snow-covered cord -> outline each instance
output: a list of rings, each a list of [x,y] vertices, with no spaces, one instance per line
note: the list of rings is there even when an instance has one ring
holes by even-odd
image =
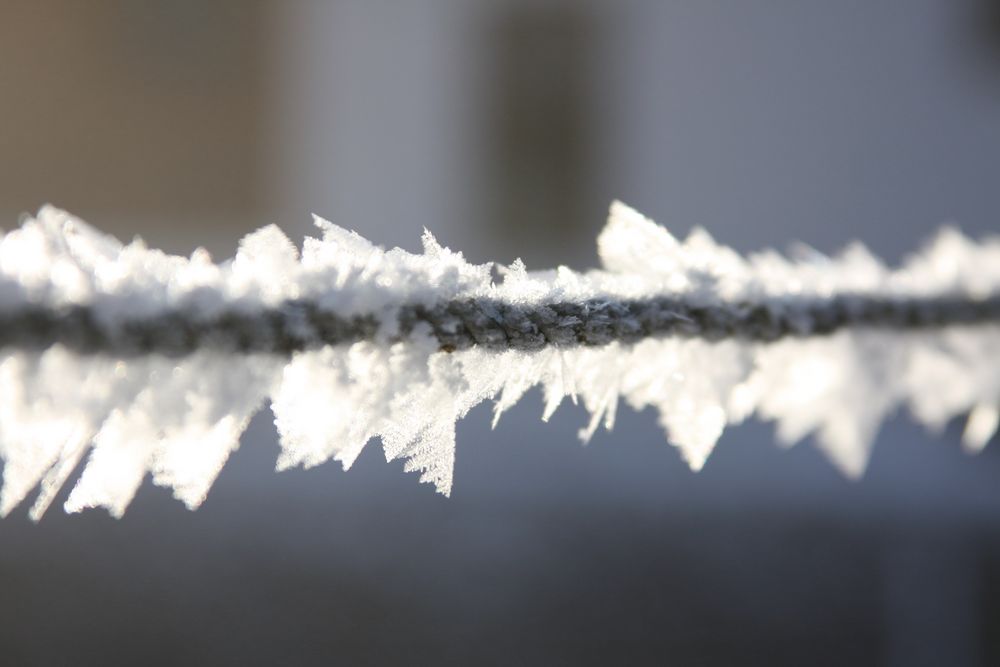
[[[819,448],[849,477],[863,474],[881,421],[903,407],[931,430],[967,413],[963,444],[970,452],[982,449],[1000,424],[1000,238],[972,241],[950,228],[892,270],[857,243],[832,258],[801,246],[789,257],[769,250],[743,257],[698,229],[682,240],[618,202],[597,242],[602,269],[529,271],[519,260],[508,266],[471,264],[424,232],[422,254],[384,249],[318,218],[321,238],[307,238],[300,250],[274,225],[245,237],[234,259],[216,264],[202,249],[187,257],[167,255],[137,240],[126,245],[49,206],[0,238],[0,457],[3,463],[0,517],[39,489],[29,516],[39,519],[77,468],[83,469],[64,505],[69,512],[100,505],[121,516],[147,475],[193,509],[202,502],[253,415],[268,401],[280,439],[279,469],[338,461],[347,469],[371,439],[380,438],[387,459],[400,458],[444,495],[452,491],[456,422],[482,401],[494,401],[494,422],[533,387],[541,387],[544,420],[568,397],[591,413],[581,438],[613,425],[618,404],[654,408],[667,437],[694,470],[702,467],[726,427],[753,416],[775,422],[778,441],[791,444],[813,433]]]
[[[969,325],[1000,321],[1000,296],[976,300],[965,298],[885,298],[839,294],[826,299],[789,298],[761,303],[693,304],[677,298],[618,301],[605,299],[523,305],[488,299],[463,299],[433,306],[400,306],[392,340],[402,341],[424,324],[445,352],[480,346],[490,350],[532,351],[546,347],[601,346],[616,342],[628,344],[649,337],[677,336],[715,341],[730,338],[768,342],[788,336],[801,337],[830,334],[844,327],[861,326],[906,330],[953,325]],[[87,306],[51,309],[35,306],[0,313],[0,347],[43,350],[57,344],[79,353],[102,353],[126,356],[156,353],[174,356],[189,354],[202,348],[245,353],[287,354],[323,347],[378,339],[380,320],[376,315],[341,316],[299,299],[254,311],[230,310],[204,320],[179,309],[133,320],[126,318],[108,326]]]

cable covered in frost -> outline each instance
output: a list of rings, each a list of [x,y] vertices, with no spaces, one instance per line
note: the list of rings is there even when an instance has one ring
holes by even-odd
[[[834,261],[814,253],[795,264],[768,252],[745,262],[698,230],[682,245],[623,205],[616,204],[599,246],[606,265],[621,265],[617,272],[528,274],[519,262],[507,269],[507,281],[496,287],[489,279],[489,265],[473,266],[439,246],[425,233],[425,257],[374,248],[358,237],[318,220],[325,238],[307,241],[307,254],[299,264],[292,244],[273,226],[247,238],[232,265],[213,265],[202,250],[186,260],[148,250],[139,242],[123,249],[108,238],[99,239],[110,253],[94,254],[99,234],[65,214],[49,208],[3,241],[8,259],[1,268],[0,346],[41,350],[57,343],[82,353],[184,355],[201,348],[283,354],[364,340],[402,340],[416,329],[430,331],[444,350],[466,349],[476,344],[497,350],[635,342],[650,336],[683,336],[715,340],[729,337],[767,341],[789,336],[827,334],[846,326],[876,326],[905,329],[1000,320],[1000,297],[990,291],[997,277],[976,275],[995,243],[974,247],[954,232],[944,232],[932,250],[897,272],[886,272],[858,245]],[[24,262],[39,250],[22,247],[31,243],[45,246],[54,267],[70,275],[33,278]],[[926,273],[926,264],[947,252],[955,265],[944,279]],[[262,262],[282,267],[255,274]],[[447,259],[441,268],[426,263],[433,257]],[[344,257],[323,258],[318,255],[342,250]]]
[[[416,330],[429,331],[445,352],[478,346],[493,350],[535,350],[548,346],[603,346],[613,342],[634,343],[648,337],[674,336],[715,340],[730,338],[770,342],[788,336],[826,335],[845,327],[860,326],[910,329],[1000,321],[1000,297],[975,300],[954,297],[892,298],[839,295],[823,299],[785,299],[760,303],[731,303],[694,304],[678,298],[662,297],[623,301],[604,299],[524,305],[489,299],[467,299],[430,306],[399,306],[392,340],[404,341]],[[224,311],[208,318],[192,317],[180,309],[134,319],[124,318],[112,324],[102,322],[91,307],[74,306],[57,310],[33,306],[0,313],[0,348],[44,349],[57,344],[80,353],[111,353],[124,356],[150,354],[185,355],[204,348],[285,355],[316,348],[378,339],[381,321],[374,315],[361,315],[347,318],[325,311],[308,301],[294,300],[252,311]]]
[[[544,388],[546,419],[566,395],[582,401],[593,417],[581,435],[588,439],[601,422],[610,428],[618,401],[657,407],[666,434],[693,468],[701,467],[725,426],[754,414],[777,422],[780,439],[791,443],[811,433],[845,474],[860,475],[882,416],[902,403],[929,426],[971,410],[964,443],[973,450],[986,444],[1000,419],[1000,239],[973,242],[949,229],[897,269],[888,269],[858,243],[833,258],[799,247],[794,260],[770,251],[742,257],[698,229],[683,241],[617,202],[598,241],[602,270],[529,272],[519,260],[506,267],[471,264],[424,233],[422,255],[378,248],[352,233],[317,218],[322,237],[306,239],[301,252],[273,225],[244,238],[234,259],[217,264],[201,249],[185,259],[150,249],[138,240],[126,246],[49,206],[0,239],[0,457],[4,462],[0,512],[6,514],[39,485],[31,516],[40,517],[85,455],[90,456],[65,506],[71,511],[99,504],[120,515],[147,473],[193,508],[200,504],[253,413],[269,396],[283,447],[278,466],[314,465],[333,458],[349,467],[367,441],[380,436],[388,459],[399,457],[445,494],[451,491],[455,421],[480,402],[495,398],[497,416],[536,384]]]

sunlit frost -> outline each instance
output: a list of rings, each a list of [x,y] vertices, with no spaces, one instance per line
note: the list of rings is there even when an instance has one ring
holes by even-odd
[[[51,206],[0,239],[0,309],[29,304],[46,306],[89,305],[110,326],[131,313],[186,309],[205,314],[235,300],[248,309],[304,298],[340,314],[376,314],[385,325],[376,340],[310,349],[287,356],[200,351],[182,358],[78,355],[58,346],[39,352],[8,349],[0,360],[0,457],[4,461],[0,514],[6,515],[38,488],[30,515],[39,518],[80,463],[83,469],[64,506],[69,512],[100,505],[120,517],[147,476],[193,509],[202,503],[253,414],[270,400],[280,440],[279,469],[338,461],[348,469],[368,442],[380,439],[387,459],[405,459],[405,467],[446,495],[454,489],[455,422],[483,401],[494,401],[494,424],[533,387],[541,387],[544,420],[568,397],[591,413],[579,436],[588,441],[601,426],[612,429],[619,404],[654,409],[667,439],[695,471],[705,464],[726,426],[754,416],[775,422],[779,439],[788,445],[810,436],[841,472],[855,478],[864,472],[880,423],[901,406],[932,429],[971,411],[962,442],[972,452],[983,448],[1000,423],[1000,330],[995,324],[908,331],[856,328],[821,337],[783,339],[773,343],[687,338],[654,338],[599,347],[547,347],[533,351],[470,349],[444,352],[427,332],[417,331],[406,341],[392,339],[399,306],[477,297],[528,303],[673,295],[690,299],[777,300],[790,294],[823,297],[838,293],[979,298],[999,292],[1000,243],[995,238],[976,243],[949,229],[898,269],[890,270],[858,243],[832,258],[802,246],[790,258],[770,250],[743,257],[698,229],[682,240],[617,201],[597,244],[603,269],[580,274],[566,268],[531,273],[519,260],[499,271],[504,280],[493,285],[490,264],[472,265],[424,232],[422,254],[378,248],[358,235],[316,218],[321,237],[306,239],[301,252],[274,225],[247,236],[234,259],[217,265],[200,249],[187,259],[151,250],[139,241],[124,245]]]

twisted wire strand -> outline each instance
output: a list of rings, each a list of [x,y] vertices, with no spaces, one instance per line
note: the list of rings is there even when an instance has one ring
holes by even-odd
[[[368,340],[404,341],[419,331],[429,331],[444,352],[479,346],[493,350],[536,350],[544,347],[602,346],[614,342],[630,344],[648,337],[680,337],[719,340],[728,338],[764,342],[785,338],[826,335],[847,327],[873,327],[903,330],[1000,322],[1000,294],[979,300],[958,297],[892,298],[863,295],[838,295],[828,299],[788,298],[757,303],[695,303],[667,296],[626,302],[604,299],[524,305],[486,299],[455,300],[434,306],[405,305],[388,314],[345,316],[323,309],[309,301],[291,300],[274,307],[250,310],[234,308],[209,317],[181,309],[112,323],[102,320],[89,305],[57,309],[31,305],[0,314],[0,347],[39,350],[58,344],[79,353],[127,356],[155,353],[179,357],[204,348],[247,353],[289,354],[318,347]]]

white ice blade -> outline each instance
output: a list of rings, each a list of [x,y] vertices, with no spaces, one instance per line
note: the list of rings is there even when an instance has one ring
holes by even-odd
[[[455,425],[477,404],[494,400],[494,422],[536,385],[544,396],[543,420],[568,396],[591,414],[580,434],[588,441],[602,424],[611,430],[620,400],[637,410],[651,407],[678,454],[694,471],[704,466],[726,426],[753,417],[776,422],[779,439],[789,445],[808,436],[847,477],[862,476],[883,419],[903,407],[931,430],[969,413],[962,443],[973,453],[987,444],[1000,422],[1000,324],[993,320],[926,327],[856,326],[812,336],[809,321],[796,334],[781,337],[672,335],[642,337],[624,304],[620,321],[595,323],[611,331],[606,345],[528,337],[536,323],[518,309],[530,306],[546,317],[542,325],[572,329],[591,308],[667,298],[718,309],[724,319],[749,303],[780,310],[793,298],[832,304],[837,297],[935,303],[949,298],[973,309],[1000,297],[1000,242],[995,238],[974,242],[951,229],[896,269],[889,269],[858,243],[830,258],[802,248],[793,260],[769,250],[744,258],[697,229],[683,241],[618,201],[598,242],[603,269],[582,273],[569,269],[529,272],[520,261],[500,270],[503,280],[494,285],[490,265],[472,265],[424,232],[422,254],[379,248],[356,234],[317,219],[322,238],[307,239],[301,252],[273,225],[246,237],[233,260],[216,264],[201,250],[187,258],[168,255],[136,242],[124,245],[51,206],[0,238],[0,314],[86,312],[90,328],[114,342],[140,318],[185,317],[193,330],[218,314],[260,314],[266,330],[268,309],[306,305],[343,323],[359,317],[374,329],[369,337],[329,343],[322,328],[305,318],[279,335],[295,335],[292,351],[243,349],[240,328],[221,329],[208,347],[178,352],[74,348],[71,341],[41,349],[11,343],[0,352],[0,453],[4,465],[0,515],[6,515],[39,488],[30,515],[39,519],[77,468],[83,468],[64,505],[69,512],[99,506],[121,517],[147,476],[193,509],[201,505],[255,411],[270,402],[282,447],[276,467],[313,466],[335,459],[348,469],[368,442],[379,437],[387,459],[405,458],[405,466],[447,496],[454,487]],[[404,310],[470,302],[487,304],[477,313],[502,333],[496,338],[457,348],[441,341],[475,326],[460,309],[403,330]]]

